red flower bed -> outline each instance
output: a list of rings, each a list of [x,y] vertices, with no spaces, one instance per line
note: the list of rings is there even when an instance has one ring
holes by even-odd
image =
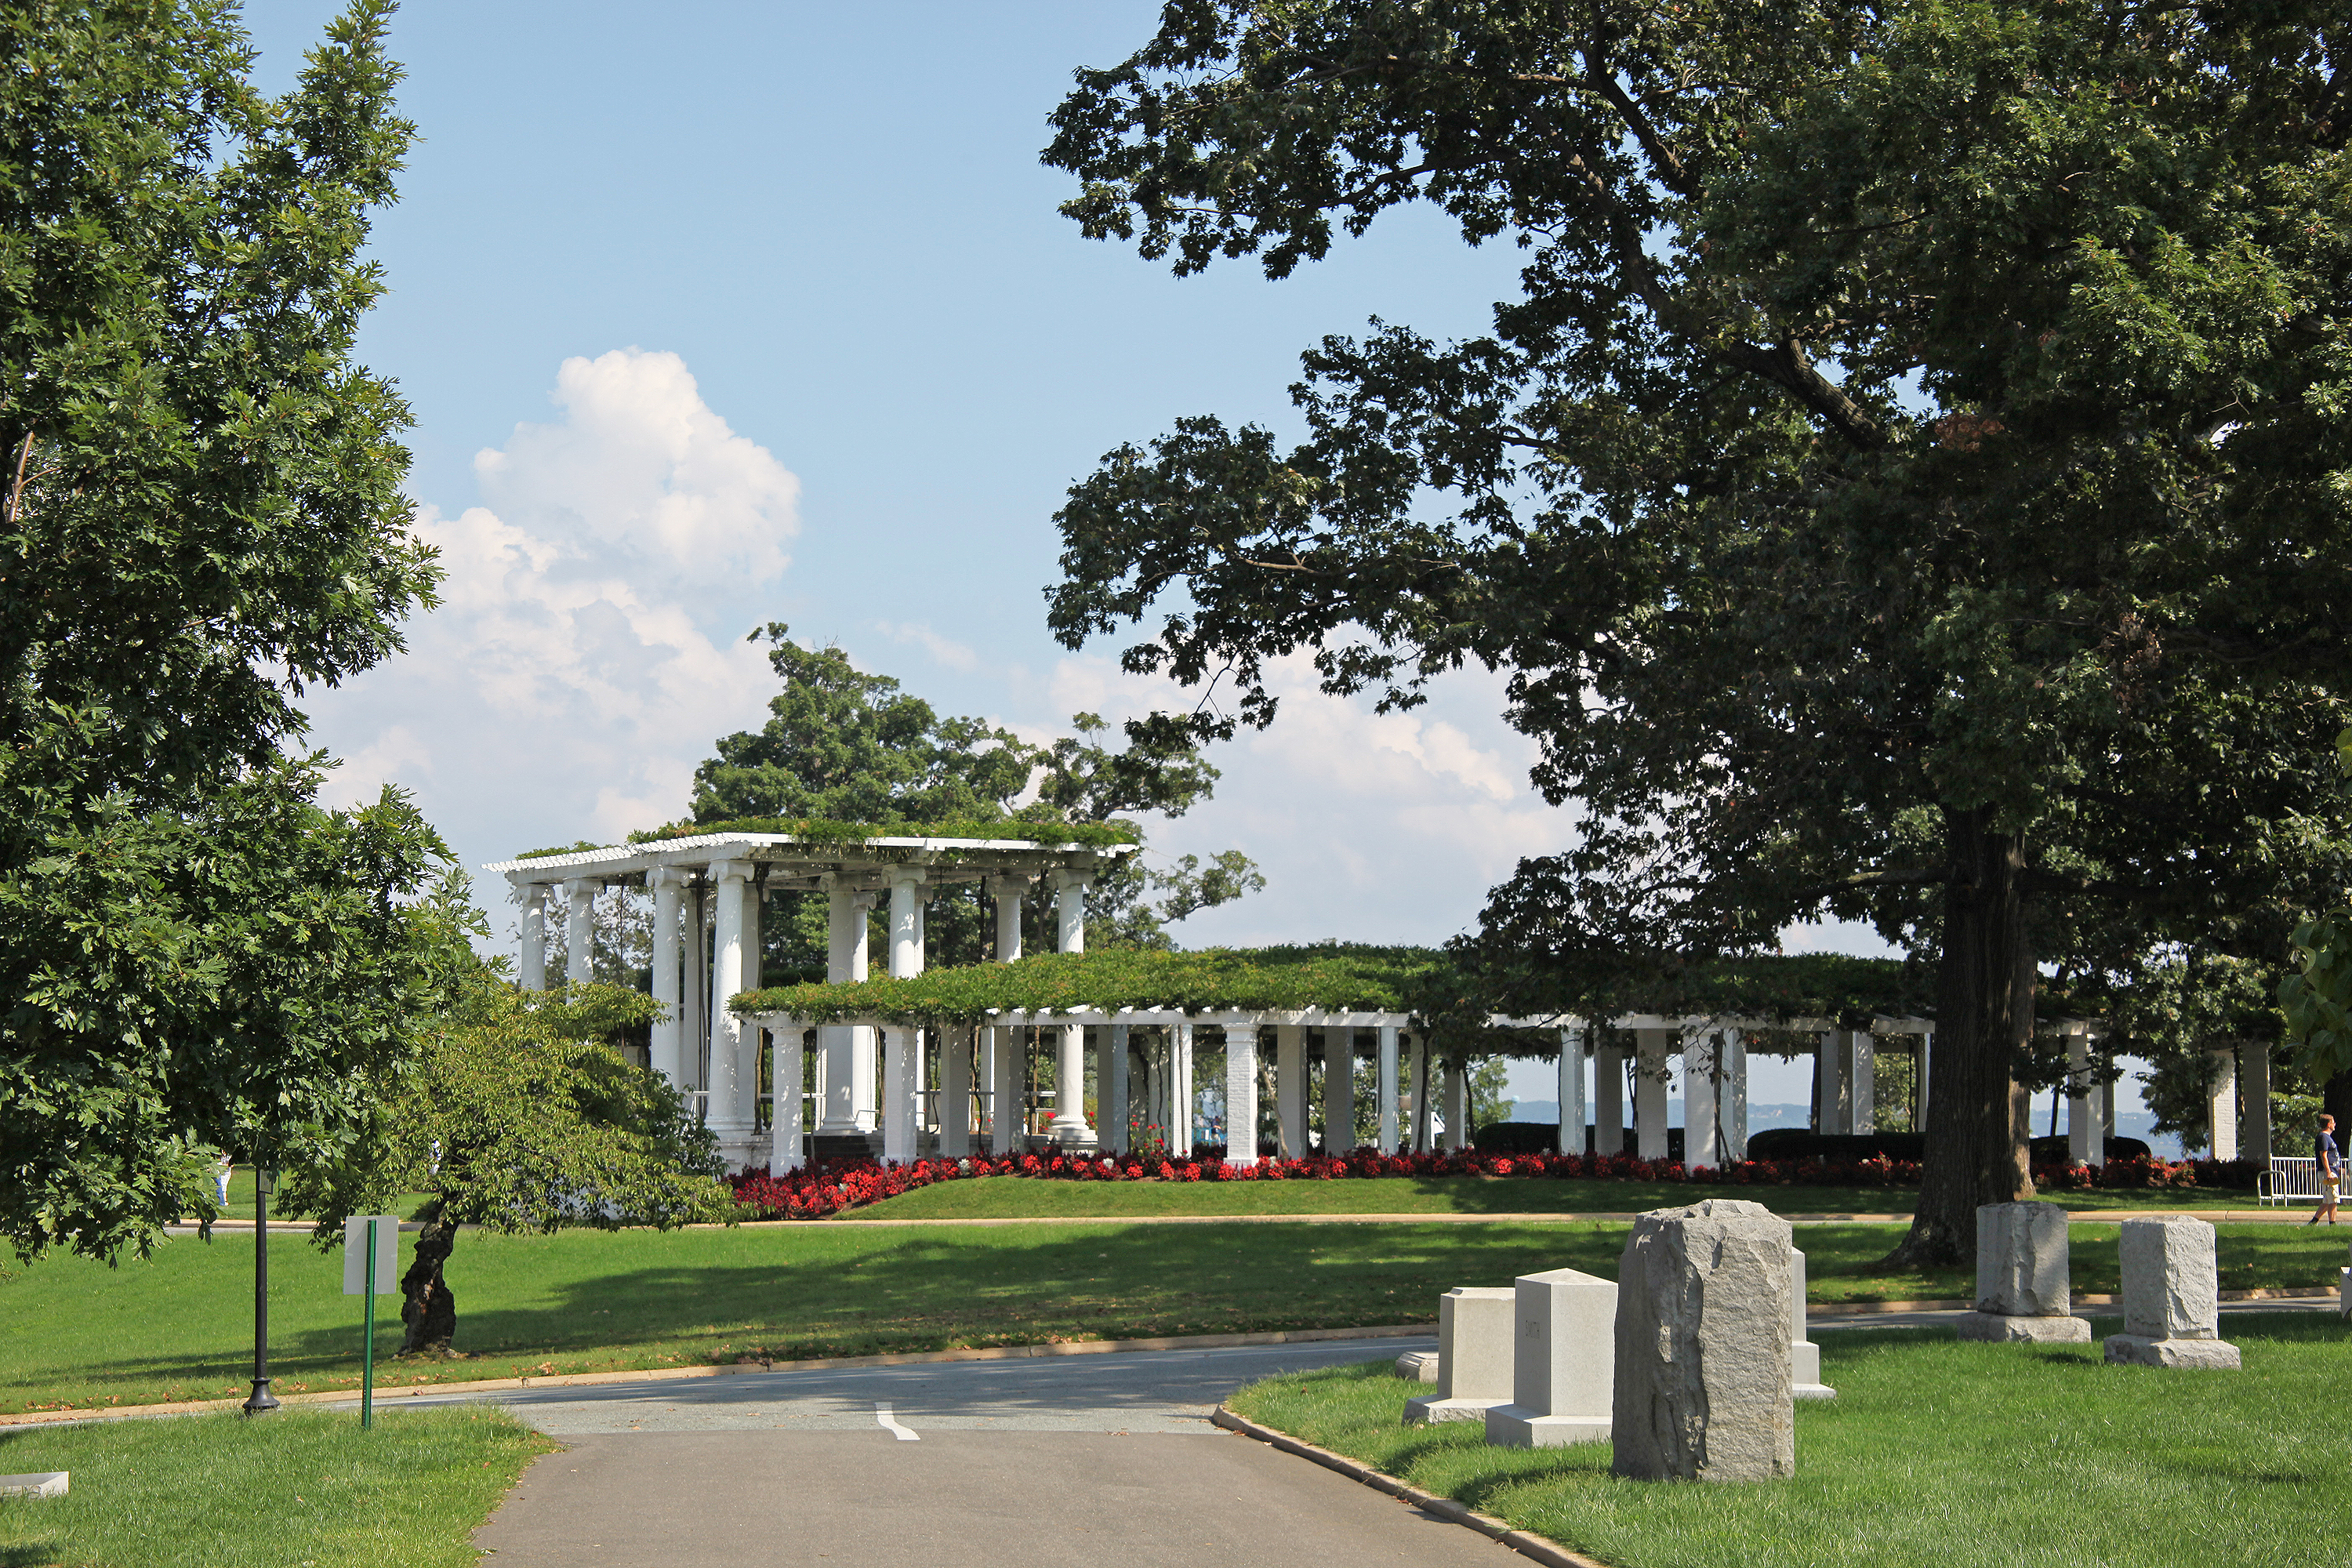
[[[1192,1157],[1174,1157],[1156,1152],[1112,1156],[1054,1152],[881,1164],[871,1160],[813,1165],[775,1177],[764,1166],[730,1178],[748,1218],[814,1219],[942,1182],[999,1176],[1084,1181],[1263,1181],[1479,1175],[1516,1179],[1594,1179],[1706,1185],[1806,1185],[1887,1188],[1916,1185],[1918,1163],[1876,1158],[1856,1162],[1756,1161],[1695,1170],[1666,1161],[1645,1161],[1635,1156],[1458,1152],[1391,1155],[1362,1148],[1339,1156],[1286,1160],[1263,1156],[1248,1166],[1227,1166],[1221,1148],[1206,1145]],[[2164,1187],[2228,1184],[2243,1163],[2157,1161],[2114,1162],[2103,1168],[2053,1166],[2034,1169],[2033,1179],[2042,1191]]]

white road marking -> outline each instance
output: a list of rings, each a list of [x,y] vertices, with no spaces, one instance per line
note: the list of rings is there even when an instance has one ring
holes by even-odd
[[[890,1431],[898,1441],[907,1442],[920,1441],[919,1434],[898,1423],[894,1417],[891,1405],[877,1403],[876,1406],[878,1425]]]

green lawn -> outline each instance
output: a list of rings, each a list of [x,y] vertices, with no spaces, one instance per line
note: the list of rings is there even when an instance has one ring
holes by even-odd
[[[360,1431],[357,1415],[286,1410],[259,1422],[229,1415],[0,1431],[0,1473],[69,1470],[70,1492],[63,1499],[0,1500],[0,1565],[94,1564],[112,1568],[338,1568],[365,1563],[457,1568],[483,1561],[469,1538],[535,1454],[556,1447],[494,1409],[441,1409],[383,1412],[373,1431]]]
[[[223,1209],[223,1217],[250,1221],[255,1217],[256,1201],[253,1173],[250,1165],[233,1166],[227,1203]],[[387,1212],[396,1213],[404,1218],[413,1214],[426,1202],[430,1194],[416,1193],[404,1194]],[[271,1223],[303,1217],[290,1212],[274,1198],[271,1207]]]
[[[379,1376],[394,1384],[729,1362],[762,1349],[778,1359],[995,1344],[1433,1321],[1437,1295],[1458,1284],[1504,1284],[1517,1274],[1566,1265],[1612,1278],[1627,1226],[1616,1222],[1401,1224],[1123,1226],[1118,1223],[895,1229],[804,1225],[667,1233],[576,1231],[530,1238],[462,1235],[448,1274],[459,1313],[459,1344],[478,1359],[410,1366],[383,1359],[399,1341],[394,1297],[381,1299]],[[244,1392],[250,1354],[251,1236],[224,1233],[209,1243],[180,1237],[116,1269],[60,1256],[0,1276],[0,1410],[222,1397]],[[353,1387],[359,1375],[360,1301],[341,1294],[341,1258],[282,1236],[272,1247],[273,1370],[286,1393]],[[1896,1235],[1885,1226],[1827,1225],[1801,1228],[1816,1301],[1964,1296],[1973,1282],[1959,1273],[1885,1275],[1875,1268]],[[2221,1227],[2222,1285],[2309,1285],[2330,1279],[2347,1255],[2339,1239],[2293,1227],[2253,1225]],[[2074,1281],[2085,1291],[2115,1289],[2116,1228],[2089,1223],[2075,1227]]]
[[[2330,1315],[2272,1314],[2223,1320],[2246,1364],[2240,1373],[2105,1367],[2096,1348],[1962,1344],[1936,1331],[1861,1331],[1817,1335],[1836,1401],[1796,1406],[1796,1477],[1783,1483],[1692,1487],[1612,1479],[1607,1444],[1543,1451],[1486,1448],[1475,1423],[1406,1429],[1399,1419],[1409,1389],[1380,1363],[1277,1378],[1240,1391],[1230,1403],[1244,1415],[1624,1568],[1913,1568],[1958,1564],[2098,1564],[2117,1568],[2331,1561],[2340,1529],[2341,1442],[2325,1414],[2352,1402],[2352,1331]]]
[[[1723,1195],[1759,1202],[1778,1212],[1798,1214],[1908,1214],[1916,1200],[1916,1189],[1790,1186],[1725,1187],[1622,1181],[1459,1177],[1409,1177],[1233,1183],[1094,1182],[993,1177],[939,1184],[866,1207],[844,1212],[838,1219],[1137,1217],[1195,1215],[1632,1213]],[[2058,1193],[2051,1198],[2075,1211],[2252,1207],[2252,1192],[2113,1192]]]

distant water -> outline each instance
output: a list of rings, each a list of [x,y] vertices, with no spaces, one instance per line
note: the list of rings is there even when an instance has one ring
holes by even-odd
[[[2148,1131],[2154,1121],[2153,1113],[2138,1110],[2122,1112],[2118,1117],[2118,1134],[2143,1139],[2158,1157],[2177,1161],[2183,1157],[2181,1141],[2177,1133],[2156,1135]],[[1750,1104],[1748,1127],[1751,1132],[1772,1128],[1807,1126],[1811,1116],[1811,1106],[1801,1104]],[[1514,1121],[1557,1123],[1559,1110],[1557,1100],[1521,1100],[1514,1102]],[[1676,1097],[1667,1100],[1668,1126],[1685,1126],[1684,1101]],[[2037,1121],[2037,1132],[2047,1129],[2046,1108],[2042,1119]]]

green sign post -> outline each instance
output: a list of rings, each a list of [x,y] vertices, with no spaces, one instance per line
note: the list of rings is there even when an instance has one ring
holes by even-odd
[[[363,1368],[361,1413],[363,1430],[373,1426],[373,1370],[375,1332],[375,1294],[397,1288],[392,1283],[395,1273],[399,1223],[395,1215],[352,1216],[346,1221],[344,1293],[364,1296]]]

